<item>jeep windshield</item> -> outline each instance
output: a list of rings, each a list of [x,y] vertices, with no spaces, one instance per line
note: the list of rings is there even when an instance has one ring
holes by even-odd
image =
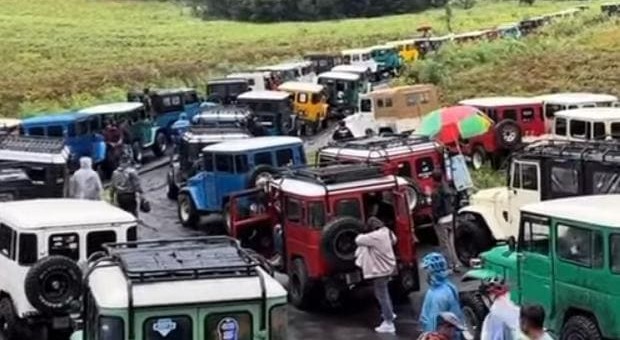
[[[207,89],[207,93],[211,95],[216,94],[222,96],[228,96],[235,97],[242,93],[246,92],[248,88],[248,84],[245,82],[241,82],[237,83],[231,83],[213,84],[209,84]]]

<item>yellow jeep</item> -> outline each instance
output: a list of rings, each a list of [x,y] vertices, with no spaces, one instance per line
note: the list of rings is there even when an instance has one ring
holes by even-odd
[[[316,84],[303,82],[295,82],[291,81],[284,83],[278,87],[278,90],[291,93],[293,99],[295,112],[303,123],[301,127],[300,134],[305,135],[308,131],[309,127],[312,134],[316,134],[319,130],[327,127],[327,120],[326,120],[328,109],[327,99],[325,93],[324,86]]]
[[[407,40],[403,40],[388,42],[386,45],[390,46],[398,50],[400,56],[406,63],[416,61],[419,57],[419,53],[418,49],[416,45],[416,39],[409,39]]]

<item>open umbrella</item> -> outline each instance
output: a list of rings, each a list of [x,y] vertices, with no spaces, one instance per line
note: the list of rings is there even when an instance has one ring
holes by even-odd
[[[487,116],[479,110],[470,106],[453,106],[451,107],[441,108],[431,112],[424,116],[416,133],[422,135],[434,138],[444,143],[452,143],[462,139],[470,138],[484,134],[491,128],[493,121]]]

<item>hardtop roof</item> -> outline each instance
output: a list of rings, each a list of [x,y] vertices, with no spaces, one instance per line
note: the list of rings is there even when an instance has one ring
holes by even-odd
[[[0,117],[0,129],[5,128],[12,128],[20,124],[21,122],[21,120],[20,119],[10,118],[6,118]]]
[[[290,98],[290,93],[283,91],[256,90],[254,91],[249,91],[241,94],[236,98],[239,100],[284,100]]]
[[[380,136],[364,137],[348,141],[334,143],[320,150],[320,155],[325,155],[335,157],[343,156],[367,160],[389,160],[389,157],[404,155],[416,152],[423,152],[437,150],[438,144],[426,137],[414,135],[407,137],[403,137],[399,136],[393,137]]]
[[[564,219],[576,222],[581,222],[592,225],[613,228],[620,228],[620,199],[620,195],[614,194],[609,195],[599,195],[583,196],[550,200],[523,206],[520,210],[523,212]]]
[[[496,97],[487,97],[466,99],[459,102],[459,104],[463,105],[479,107],[487,107],[508,106],[531,105],[542,105],[542,100],[535,98],[524,97],[510,96],[498,96]]]
[[[366,47],[362,48],[346,49],[341,51],[342,55],[364,54],[370,53],[372,50],[373,49],[369,47]]]
[[[247,79],[244,78],[240,76],[236,77],[230,76],[225,77],[227,78],[220,78],[212,79],[208,80],[207,85],[227,84],[242,83],[248,83]]]
[[[278,89],[282,91],[304,91],[312,93],[318,93],[324,90],[324,86],[317,84],[309,83],[305,82],[301,82],[289,81],[291,82],[286,82],[280,85]]]
[[[598,107],[596,108],[583,108],[568,110],[564,110],[554,113],[555,117],[561,117],[569,119],[579,119],[589,121],[620,121],[620,108],[614,108]]]
[[[409,182],[404,178],[392,175],[386,175],[375,178],[358,180],[340,183],[324,185],[320,183],[301,179],[284,177],[272,180],[272,185],[284,192],[300,196],[313,197],[320,197],[325,196],[328,192],[331,194],[348,192],[381,190],[407,185]]]
[[[360,75],[358,74],[346,72],[340,72],[328,71],[330,72],[325,72],[318,75],[318,78],[336,79],[341,80],[352,81],[356,81],[360,79]]]
[[[87,114],[72,111],[59,114],[44,115],[28,118],[22,120],[22,125],[25,126],[49,124],[65,124],[74,122],[80,119],[85,119],[90,116]]]
[[[248,140],[238,140],[228,141],[208,146],[203,149],[203,152],[235,152],[252,151],[256,150],[286,146],[297,146],[295,145],[303,146],[303,143],[301,139],[296,137],[282,136],[263,136],[261,137],[255,137]]]
[[[111,103],[105,104],[84,108],[78,111],[78,113],[93,114],[103,114],[124,113],[131,112],[138,109],[144,108],[144,104],[140,102],[119,102],[115,103]]]
[[[603,94],[582,92],[576,92],[572,93],[558,93],[542,95],[535,97],[535,98],[544,102],[548,104],[571,104],[606,102],[611,102],[618,101],[618,97],[611,95],[607,94]]]
[[[331,72],[339,72],[352,73],[356,73],[363,74],[369,71],[369,68],[366,66],[345,64],[347,65],[340,65],[334,66],[331,70]]]
[[[0,137],[0,161],[24,162],[48,164],[66,164],[70,153],[62,138],[51,138],[7,135]]]

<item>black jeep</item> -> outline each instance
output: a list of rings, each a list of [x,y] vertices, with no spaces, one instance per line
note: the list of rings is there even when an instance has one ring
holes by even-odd
[[[250,90],[250,85],[248,79],[234,78],[223,78],[221,79],[215,79],[207,81],[206,94],[207,96],[206,101],[208,102],[226,105],[235,103],[238,95],[239,95]]]

